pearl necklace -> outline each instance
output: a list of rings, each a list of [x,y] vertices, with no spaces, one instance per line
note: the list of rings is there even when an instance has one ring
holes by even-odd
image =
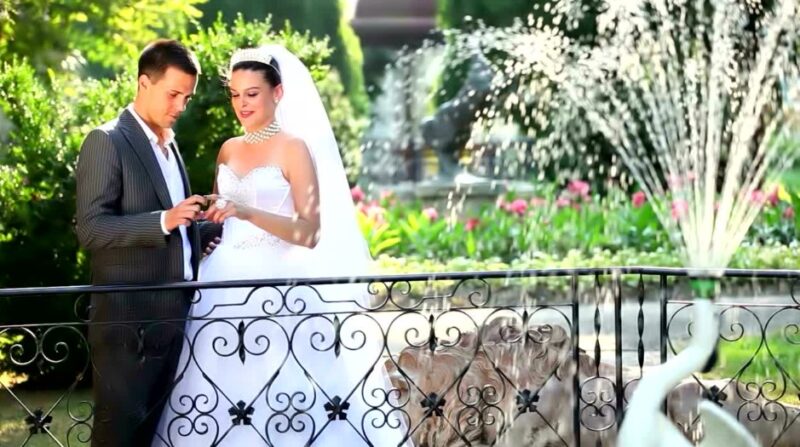
[[[274,120],[270,125],[259,130],[252,132],[245,132],[243,139],[244,138],[245,143],[250,144],[257,144],[265,141],[269,139],[280,132],[281,128],[279,124]]]

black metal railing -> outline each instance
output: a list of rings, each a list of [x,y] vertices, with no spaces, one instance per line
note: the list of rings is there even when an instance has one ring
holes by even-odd
[[[409,441],[418,446],[473,445],[613,445],[629,399],[643,374],[684,348],[692,330],[687,270],[657,268],[602,268],[375,276],[356,279],[275,280],[204,283],[200,292],[196,283],[142,286],[90,286],[0,289],[0,307],[14,310],[0,316],[0,445],[86,445],[96,436],[95,422],[104,412],[92,403],[104,379],[113,382],[114,369],[108,370],[93,348],[98,343],[115,343],[128,349],[142,365],[157,359],[177,358],[176,373],[155,413],[162,414],[154,445],[337,445],[334,440],[353,439],[376,445]],[[710,373],[691,378],[674,389],[664,403],[665,411],[691,440],[703,433],[695,409],[698,399],[711,399],[736,416],[766,446],[790,446],[800,437],[800,304],[794,292],[800,271],[730,270],[721,278],[719,363]],[[98,304],[133,292],[145,298],[182,290],[193,299],[189,318],[115,319],[97,317]],[[48,303],[68,302],[71,314],[39,319]],[[169,331],[179,335],[179,350],[160,343]]]

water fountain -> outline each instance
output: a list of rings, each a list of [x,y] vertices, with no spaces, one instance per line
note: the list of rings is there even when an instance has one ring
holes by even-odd
[[[791,127],[792,110],[774,99],[777,85],[788,77],[796,79],[796,71],[788,59],[796,47],[797,4],[792,0],[777,3],[772,10],[764,10],[760,4],[738,4],[732,1],[718,2],[708,10],[704,2],[642,2],[607,11],[601,19],[618,23],[601,48],[580,61],[568,85],[576,86],[570,96],[587,112],[590,122],[615,144],[630,172],[658,210],[659,217],[683,252],[684,264],[697,272],[690,280],[694,298],[694,333],[687,348],[643,378],[628,407],[618,443],[622,446],[691,445],[661,411],[666,394],[683,380],[712,367],[719,332],[712,301],[720,294],[716,276],[725,268],[763,205],[756,194],[796,156],[795,150],[781,152],[780,140]],[[706,400],[698,405],[703,433],[699,446],[757,446],[757,441],[727,412]]]
[[[484,110],[491,97],[492,84],[496,74],[480,52],[452,54],[437,43],[428,42],[419,49],[412,51],[401,51],[394,62],[387,67],[379,93],[373,105],[371,125],[365,135],[362,150],[364,158],[362,178],[368,189],[390,190],[399,198],[420,199],[427,203],[441,201],[452,202],[453,192],[458,192],[463,200],[482,203],[494,201],[498,194],[513,191],[521,195],[530,195],[532,190],[529,184],[501,177],[502,166],[491,169],[463,162],[463,152],[477,152],[500,141],[526,143],[518,138],[512,127],[484,127],[479,129],[474,126],[475,116]],[[442,67],[448,64],[443,60],[449,57],[468,66],[464,83],[452,98],[435,107],[432,101]],[[445,69],[444,79],[450,76]],[[477,175],[472,170],[484,171]]]
[[[400,184],[418,179],[424,167],[417,148],[421,146],[421,123],[427,113],[428,101],[427,92],[431,91],[436,80],[438,68],[442,63],[443,49],[435,45],[429,44],[412,51],[407,49],[399,52],[394,63],[387,66],[380,84],[380,90],[372,105],[370,125],[365,134],[362,150],[364,171],[361,176],[370,183],[387,184]]]
[[[546,145],[551,161],[576,150],[591,132],[598,132],[614,147],[632,179],[640,186],[692,273],[690,283],[695,304],[690,345],[666,363],[645,375],[629,403],[620,434],[619,446],[678,446],[691,444],[661,412],[666,394],[683,380],[712,366],[719,333],[713,302],[719,295],[719,278],[764,204],[763,192],[795,158],[799,148],[786,146],[787,136],[800,130],[797,92],[798,6],[796,0],[770,2],[723,0],[715,2],[680,0],[607,1],[598,11],[596,37],[590,42],[573,40],[560,24],[569,23],[580,2],[558,1],[545,10],[553,17],[545,21],[534,17],[504,29],[483,28],[456,36],[456,45],[467,53],[478,50],[504,54],[493,59],[501,74],[495,82],[494,101],[480,117],[493,118],[522,110],[524,115],[550,129]],[[698,404],[702,422],[701,445],[747,446],[758,444],[734,417],[710,402]],[[525,98],[531,90],[548,93],[542,100]]]

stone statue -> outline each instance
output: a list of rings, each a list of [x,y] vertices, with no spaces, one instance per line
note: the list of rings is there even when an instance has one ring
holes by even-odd
[[[426,117],[421,124],[421,133],[426,147],[430,147],[436,155],[439,166],[437,180],[444,181],[452,181],[460,174],[466,174],[465,169],[458,164],[459,153],[470,138],[471,128],[476,112],[486,105],[487,97],[490,91],[493,74],[488,61],[481,55],[472,56],[465,82],[454,97],[440,105],[433,116]]]

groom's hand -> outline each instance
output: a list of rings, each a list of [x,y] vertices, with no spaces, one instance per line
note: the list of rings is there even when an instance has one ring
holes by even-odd
[[[198,195],[194,195],[188,198],[187,198],[171,209],[165,212],[164,221],[164,225],[169,232],[181,225],[188,226],[196,219],[201,211],[201,206],[206,204],[206,199],[202,196]]]
[[[204,251],[204,256],[207,256],[211,254],[217,247],[221,242],[221,238],[219,237],[215,237],[208,245]]]

